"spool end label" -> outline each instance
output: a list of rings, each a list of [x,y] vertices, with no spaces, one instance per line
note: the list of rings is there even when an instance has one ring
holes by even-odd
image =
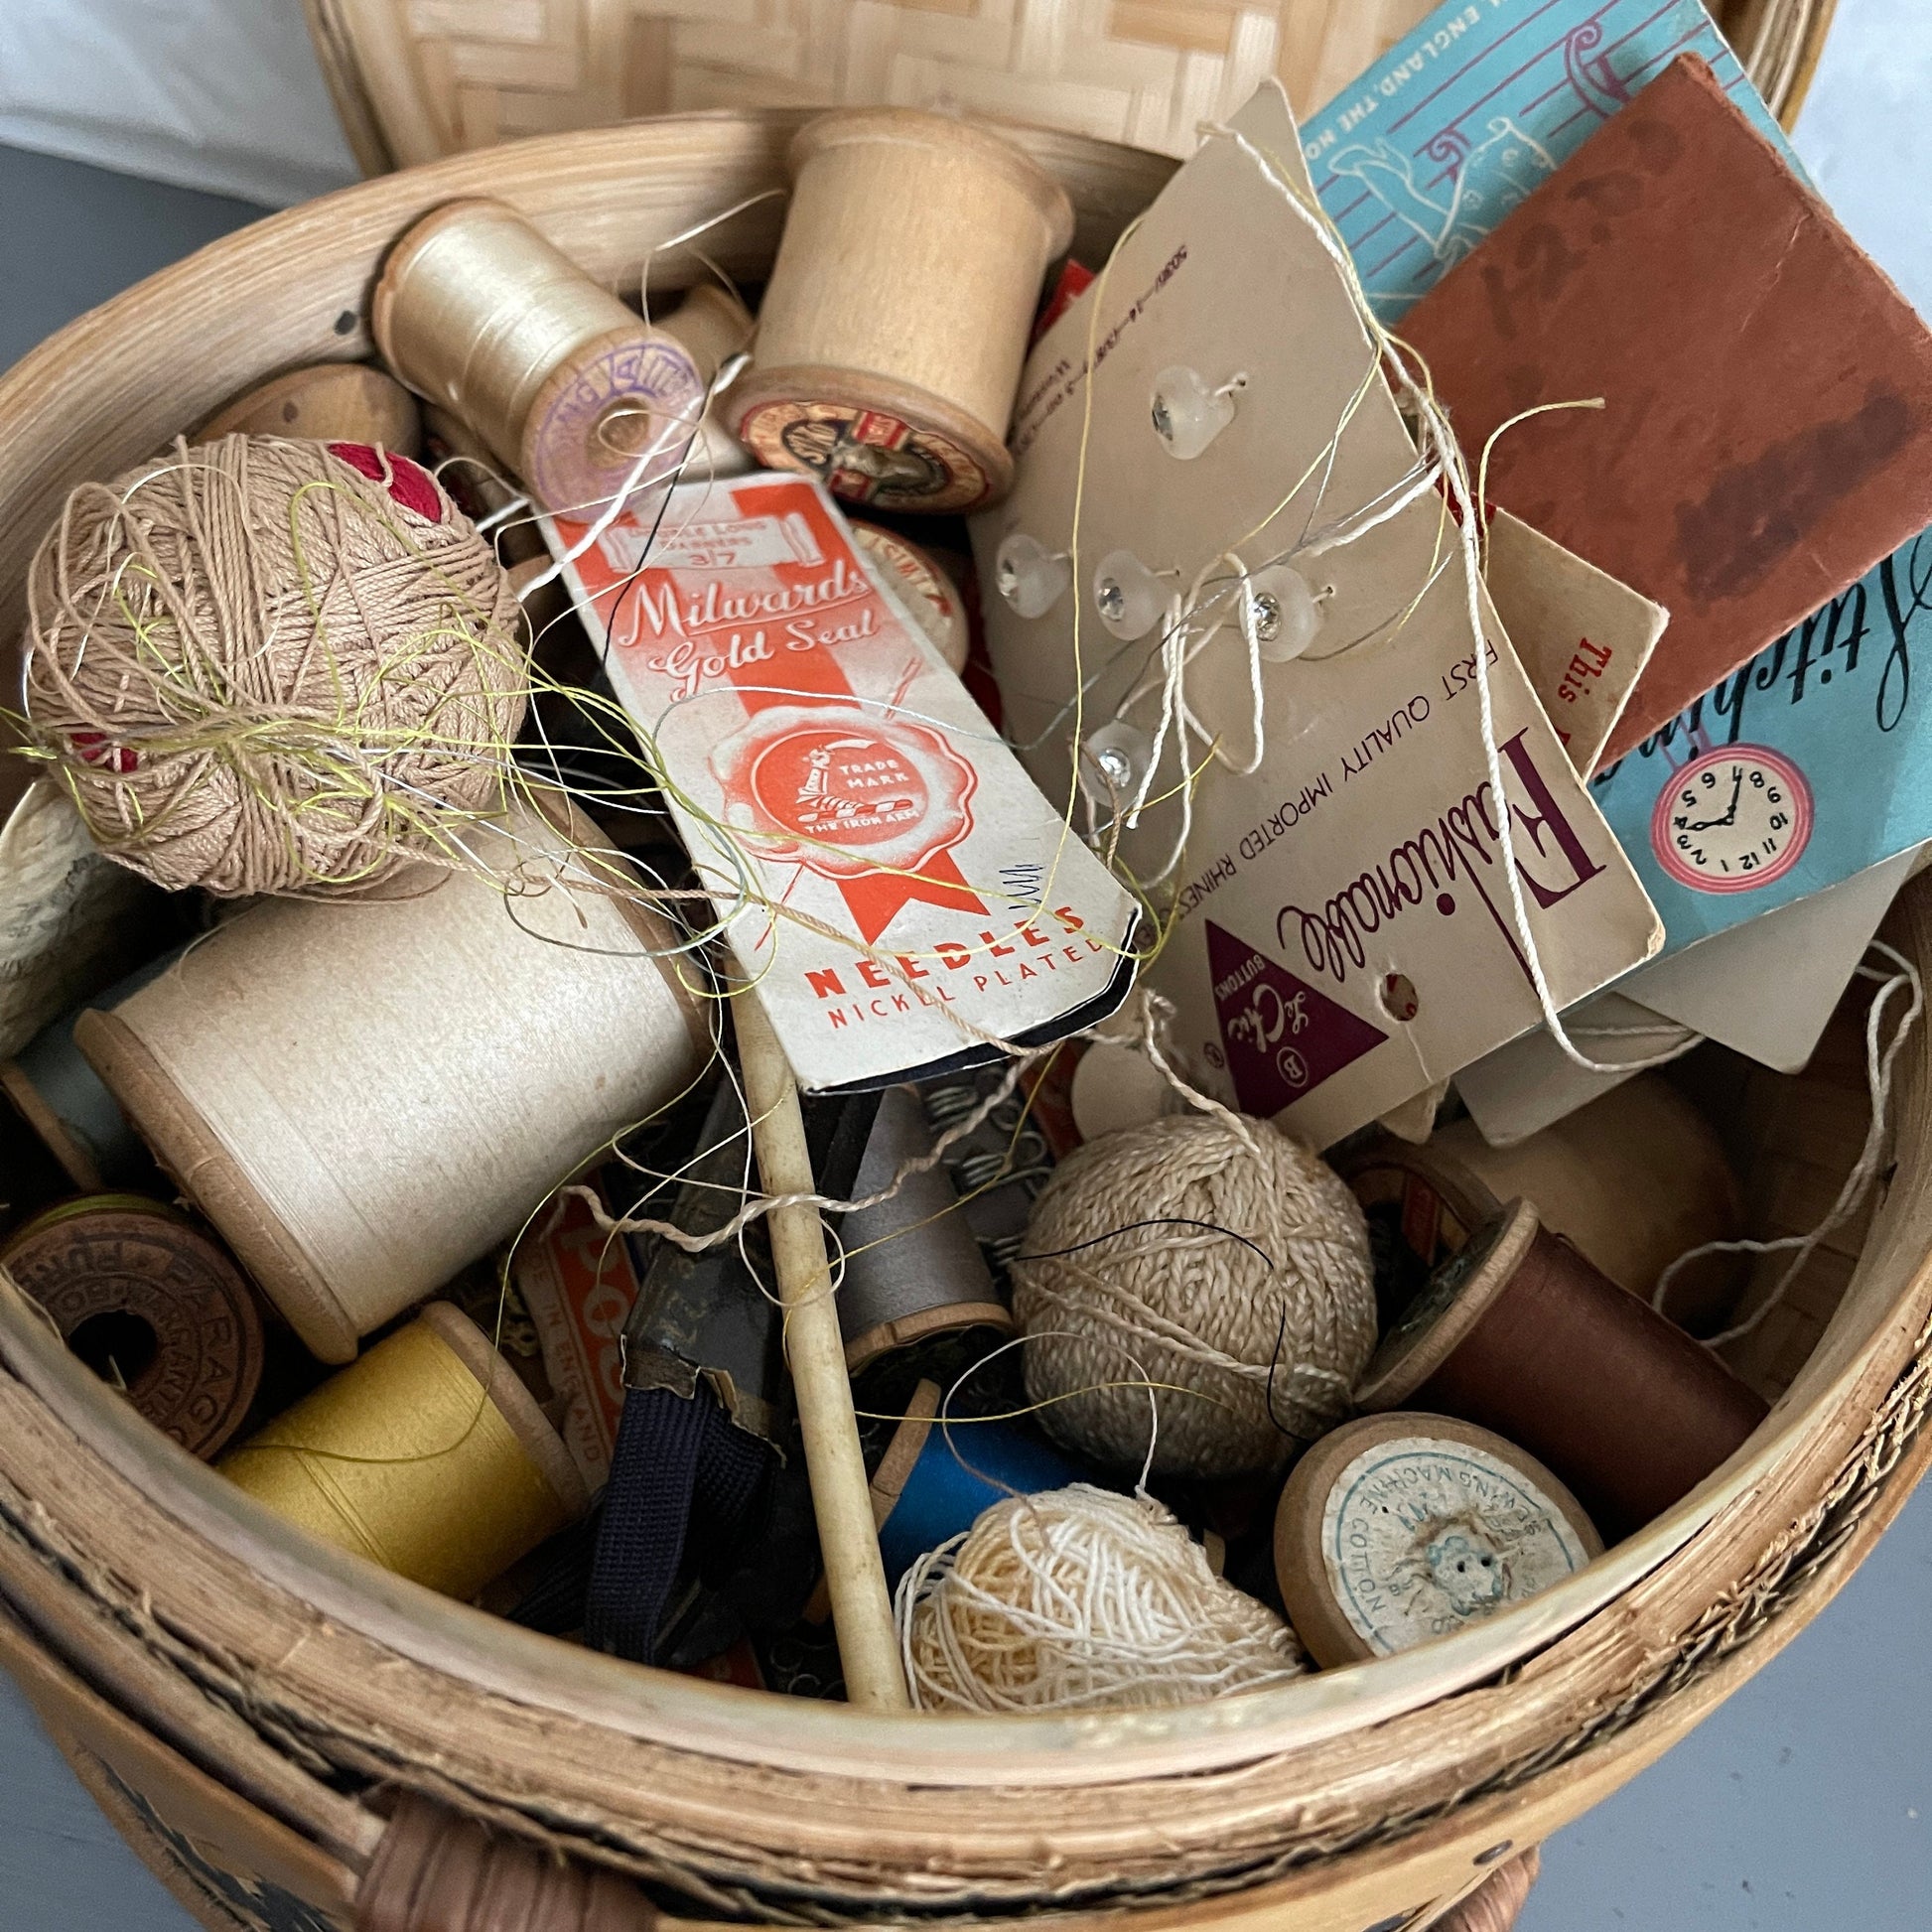
[[[1467,1627],[1538,1593],[1583,1569],[1590,1559],[1583,1541],[1558,1505],[1524,1472],[1479,1449],[1454,1441],[1418,1437],[1381,1442],[1354,1458],[1336,1475],[1323,1505],[1319,1541],[1327,1585],[1347,1620],[1376,1655],[1391,1655]]]
[[[965,511],[996,495],[995,483],[981,462],[961,445],[935,430],[915,427],[897,417],[836,402],[778,399],[755,407],[740,426],[739,437],[768,469],[800,471],[819,477],[838,497],[857,503],[924,511]]]

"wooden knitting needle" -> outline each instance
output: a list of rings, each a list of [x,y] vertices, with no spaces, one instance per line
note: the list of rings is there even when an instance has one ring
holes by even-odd
[[[817,1207],[803,1201],[774,1209],[766,1219],[780,1299],[786,1311],[786,1350],[794,1385],[806,1463],[848,1699],[855,1706],[893,1711],[910,1708],[858,1432],[822,1222]],[[815,1185],[794,1075],[756,992],[741,988],[732,1006],[761,1184],[772,1195],[811,1194]]]

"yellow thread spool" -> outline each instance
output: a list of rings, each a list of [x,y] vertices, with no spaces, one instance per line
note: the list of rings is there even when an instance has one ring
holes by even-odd
[[[374,294],[370,324],[382,355],[399,377],[424,397],[461,415],[552,511],[599,510],[624,485],[641,456],[655,447],[662,455],[632,486],[642,487],[671,472],[698,422],[714,362],[707,367],[673,335],[650,326],[550,244],[514,210],[495,201],[469,198],[435,209],[407,231],[391,250]]]
[[[217,1470],[289,1522],[320,1539],[448,1595],[467,1599],[530,1550],[584,1513],[589,1497],[565,1447],[507,1363],[460,1310],[436,1303],[218,1462]]]
[[[795,186],[785,230],[760,313],[753,370],[734,387],[731,409],[739,436],[768,468],[815,472],[842,497],[896,509],[940,512],[966,510],[1005,495],[1014,473],[1005,438],[1044,269],[1071,241],[1073,220],[1066,193],[1026,155],[988,131],[938,114],[884,108],[828,113],[800,130],[788,153]]]

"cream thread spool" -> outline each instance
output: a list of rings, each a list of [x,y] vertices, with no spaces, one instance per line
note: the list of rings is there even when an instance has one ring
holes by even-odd
[[[757,324],[737,296],[714,283],[702,283],[691,289],[674,311],[655,319],[658,328],[684,345],[709,385],[736,355],[749,349]],[[685,481],[699,481],[747,474],[759,467],[749,451],[736,439],[728,423],[731,384],[713,393],[683,467]],[[681,443],[673,441],[673,458],[684,455]]]
[[[600,888],[573,847],[596,844],[589,822],[572,813],[567,836],[525,804],[500,829],[477,828],[472,847],[512,892],[470,872],[416,874],[413,896],[345,903],[264,900],[221,927],[111,1013],[87,1012],[75,1026],[77,1042],[180,1186],[197,1201],[311,1350],[327,1362],[351,1359],[357,1341],[512,1233],[545,1195],[621,1131],[674,1097],[711,1049],[704,1020],[665,952],[676,935],[630,897]]]
[[[959,511],[997,500],[1011,487],[1013,469],[1005,438],[1044,270],[1072,240],[1072,211],[1064,190],[1017,148],[984,129],[936,114],[882,107],[827,114],[802,128],[789,149],[795,188],[780,247],[762,305],[753,369],[735,388],[731,409],[739,436],[767,467],[817,473],[841,497],[901,510]]]
[[[559,513],[602,508],[627,484],[641,488],[671,474],[699,423],[707,385],[717,365],[704,366],[676,337],[649,325],[556,249],[513,209],[492,200],[454,201],[424,216],[397,241],[386,261],[372,301],[371,328],[385,360],[411,389],[467,420],[498,458],[517,472],[544,505]],[[639,475],[639,460],[658,453]]]
[[[508,1364],[459,1309],[439,1302],[266,1427],[217,1464],[218,1470],[277,1514],[310,1534],[445,1594],[467,1599],[530,1550],[586,1512],[588,1494],[563,1443]]]
[[[1429,1150],[1461,1165],[1502,1201],[1519,1194],[1535,1201],[1545,1227],[1571,1240],[1597,1268],[1630,1292],[1648,1300],[1662,1271],[1676,1258],[1708,1242],[1730,1240],[1743,1231],[1738,1187],[1716,1133],[1693,1102],[1655,1072],[1638,1075],[1564,1119],[1508,1148],[1488,1146],[1471,1121],[1459,1121],[1436,1133]],[[1722,1300],[1739,1272],[1736,1256],[1719,1255],[1697,1265],[1693,1279],[1675,1281],[1670,1303],[1675,1311]]]
[[[365,443],[417,459],[422,452],[423,428],[416,399],[388,373],[361,363],[321,363],[294,369],[247,390],[223,406],[194,435],[193,444],[210,443],[230,433]]]

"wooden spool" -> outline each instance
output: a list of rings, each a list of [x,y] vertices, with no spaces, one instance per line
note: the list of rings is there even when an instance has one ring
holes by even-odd
[[[452,1304],[439,1301],[232,1451],[220,1463],[220,1473],[306,1533],[436,1590],[466,1599],[548,1537],[585,1513],[589,1499],[575,1462],[527,1389],[478,1326]]]
[[[710,1047],[704,1021],[674,972],[671,931],[639,906],[578,873],[567,887],[518,897],[513,917],[498,884],[466,874],[427,875],[407,897],[345,904],[269,899],[228,922],[110,1013],[86,1011],[75,1025],[76,1041],[169,1172],[207,1214],[310,1349],[326,1362],[351,1359],[357,1341],[516,1230],[554,1185],[682,1088]],[[564,837],[525,807],[497,847],[479,831],[471,843],[509,872],[527,849],[561,863]],[[571,818],[572,838],[595,844],[586,820]]]
[[[271,1899],[285,1916],[349,1927],[400,1793],[442,1793],[491,1825],[508,1866],[551,1873],[560,1892],[623,1902],[641,1928],[820,1918],[865,1926],[934,1915],[981,1929],[1046,1911],[1064,1932],[1114,1932],[1136,1911],[1199,1931],[1278,1923],[1312,1932],[1435,1922],[1488,1876],[1653,1761],[1809,1622],[1865,1557],[1932,1454],[1917,1344],[1932,1311],[1932,1034],[1919,1030],[1898,1056],[1896,1170],[1783,1401],[1739,1456],[1650,1527],[1531,1601],[1441,1644],[1184,1711],[1030,1720],[880,1715],[652,1672],[516,1627],[359,1565],[255,1507],[212,1471],[164,1449],[151,1428],[67,1351],[29,1301],[0,1279],[0,1482],[23,1506],[0,1514],[0,1654],[86,1779],[210,1926],[233,1916],[216,1898]],[[458,159],[280,214],[161,273],[0,375],[0,653],[18,641],[27,556],[74,483],[117,474],[256,380],[329,354],[369,352],[357,321],[386,246],[417,217],[457,196],[511,196],[588,274],[613,285],[655,243],[784,180],[783,155],[801,114],[779,110],[650,122]],[[1089,260],[1160,191],[1166,163],[1071,135],[1014,133],[1072,193]],[[732,224],[711,253],[748,282],[770,266],[778,204],[765,202]],[[1806,1105],[1799,1124],[1822,1185],[1852,1166],[1863,1121]],[[1888,938],[1932,969],[1932,881],[1907,887]],[[514,1932],[521,1891],[488,1894]],[[246,1701],[210,1696],[209,1659]]]
[[[962,596],[936,561],[918,545],[884,526],[856,520],[851,524],[854,541],[865,556],[875,564],[922,632],[955,674],[964,671],[970,647],[970,631]]]
[[[1426,1292],[1385,1337],[1356,1388],[1356,1404],[1366,1411],[1433,1409],[1496,1431],[1557,1469],[1607,1538],[1622,1538],[1664,1512],[1736,1451],[1764,1418],[1767,1405],[1707,1350],[1541,1226],[1534,1206],[1518,1198],[1440,1267]]]
[[[1655,1072],[1638,1075],[1552,1126],[1508,1148],[1489,1147],[1471,1120],[1458,1121],[1437,1132],[1428,1151],[1475,1175],[1499,1202],[1520,1194],[1536,1202],[1544,1226],[1572,1241],[1600,1270],[1633,1294],[1648,1300],[1663,1269],[1698,1245],[1736,1238],[1743,1219],[1737,1184],[1716,1132],[1693,1102]],[[1687,1268],[1673,1284],[1671,1308],[1680,1312],[1713,1304],[1734,1280],[1738,1268],[1732,1257],[1715,1257]]]
[[[262,1324],[252,1292],[225,1253],[185,1217],[145,1197],[103,1194],[64,1203],[34,1218],[0,1249],[0,1266],[49,1312],[65,1340],[122,1392],[135,1410],[192,1453],[207,1458],[216,1455],[243,1421],[260,1383],[265,1355]]]
[[[422,453],[422,423],[416,399],[390,375],[361,363],[318,363],[287,372],[246,391],[220,409],[191,439],[201,445],[233,433],[370,444],[416,459]]]
[[[410,388],[468,421],[497,457],[516,471],[548,509],[595,513],[628,485],[638,488],[671,473],[701,419],[706,386],[717,369],[667,331],[653,328],[565,257],[515,211],[499,202],[473,198],[449,204],[412,226],[390,253],[372,299],[371,327],[384,358]],[[714,346],[717,331],[706,328],[699,342]]]
[[[1290,1620],[1311,1656],[1323,1669],[1398,1654],[1487,1619],[1582,1571],[1604,1547],[1588,1516],[1557,1475],[1512,1443],[1487,1430],[1439,1414],[1401,1413],[1362,1417],[1322,1438],[1295,1466],[1277,1507],[1274,1550],[1277,1579]]]
[[[1025,155],[995,134],[954,119],[896,108],[828,114],[800,131],[789,151],[794,187],[784,234],[761,308],[753,369],[735,387],[730,409],[738,436],[767,468],[813,472],[848,500],[921,512],[963,511],[996,500],[1012,485],[1005,437],[1043,272],[1071,241],[1074,221],[1065,192]]]

